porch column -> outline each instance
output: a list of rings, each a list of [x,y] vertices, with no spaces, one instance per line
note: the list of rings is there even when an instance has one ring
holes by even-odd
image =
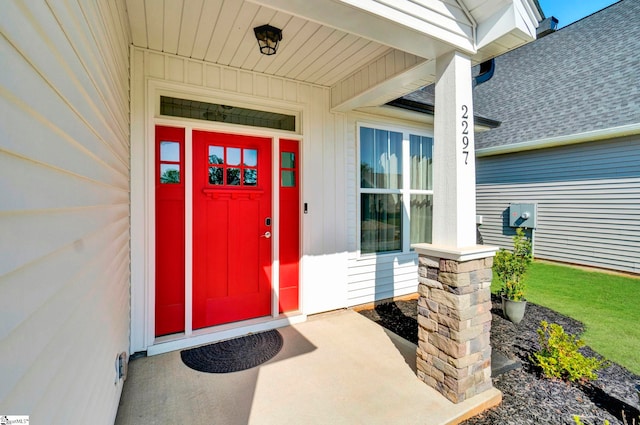
[[[483,406],[488,407],[501,402],[501,393],[492,387],[491,374],[491,349],[489,342],[491,323],[491,305],[490,292],[492,260],[497,248],[476,245],[475,166],[471,72],[471,59],[454,51],[436,59],[435,117],[434,130],[433,169],[433,231],[431,244],[417,244],[413,246],[419,255],[418,280],[419,299],[418,304],[419,341],[417,352],[417,376],[455,404],[484,393]]]
[[[433,165],[434,187],[433,204],[433,225],[432,244],[451,247],[468,247],[476,244],[475,152],[474,145],[472,84],[471,79],[471,60],[459,52],[451,52],[436,59],[435,105]]]

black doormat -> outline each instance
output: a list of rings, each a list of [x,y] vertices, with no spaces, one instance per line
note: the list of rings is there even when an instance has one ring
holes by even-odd
[[[255,367],[267,361],[276,355],[281,349],[283,345],[282,335],[276,330],[270,330],[208,345],[181,351],[181,357],[184,364],[193,369],[198,371],[212,373],[226,373],[239,371]]]

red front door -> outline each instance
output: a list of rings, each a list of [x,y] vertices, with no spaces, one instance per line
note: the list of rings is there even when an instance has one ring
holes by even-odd
[[[193,329],[268,315],[271,313],[272,218],[271,214],[272,184],[271,139],[200,131],[193,131]]]

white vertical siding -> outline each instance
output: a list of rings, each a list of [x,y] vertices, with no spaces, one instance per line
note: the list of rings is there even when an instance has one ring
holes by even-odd
[[[0,413],[30,415],[32,423],[114,423],[123,381],[116,381],[115,364],[116,354],[129,349],[129,175],[128,24],[123,1],[98,0],[83,2],[3,2],[0,17],[0,221],[0,377]]]
[[[511,154],[477,158],[477,213],[483,216],[483,224],[480,229],[485,244],[511,247],[512,228],[508,226],[507,208],[511,202],[536,202],[538,219],[534,237],[535,257],[629,272],[640,273],[640,139],[636,136]]]
[[[408,70],[424,63],[426,59],[394,49],[391,49],[370,63],[362,67],[337,83],[331,89],[331,106],[336,107],[341,104],[356,96],[367,92],[373,89],[377,86],[397,76],[405,74]],[[409,84],[405,82],[405,84],[396,89],[398,92],[395,97],[400,97],[410,90],[417,90],[433,82],[436,76],[426,73],[421,79],[417,79]],[[391,94],[385,93],[386,97]]]
[[[346,218],[344,213],[346,200],[344,147],[343,116],[329,113],[329,89],[313,88],[310,93],[308,115],[305,121],[309,125],[305,130],[304,160],[302,201],[308,204],[308,213],[303,216],[303,233],[305,240],[305,255],[303,261],[303,285],[304,312],[309,314],[346,307],[346,280],[347,270],[346,247]]]

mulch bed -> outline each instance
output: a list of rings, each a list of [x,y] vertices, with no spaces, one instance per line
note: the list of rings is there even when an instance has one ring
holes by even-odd
[[[492,348],[499,351],[508,357],[522,361],[522,368],[507,372],[493,379],[494,386],[503,392],[503,401],[500,405],[464,422],[465,425],[515,424],[574,424],[573,415],[579,415],[585,424],[602,425],[606,419],[612,424],[625,424],[621,416],[624,410],[628,425],[632,425],[634,417],[636,425],[640,425],[639,401],[634,386],[640,382],[640,377],[613,363],[605,369],[598,371],[598,379],[587,385],[582,385],[545,379],[528,358],[539,348],[537,330],[541,321],[560,324],[567,333],[579,335],[585,330],[581,323],[544,307],[529,303],[523,321],[516,326],[502,316],[501,303],[498,297],[493,297],[491,340]],[[358,312],[417,345],[417,300],[403,301],[385,301],[377,303],[373,309]],[[588,347],[583,347],[583,354],[591,356],[598,355]]]

